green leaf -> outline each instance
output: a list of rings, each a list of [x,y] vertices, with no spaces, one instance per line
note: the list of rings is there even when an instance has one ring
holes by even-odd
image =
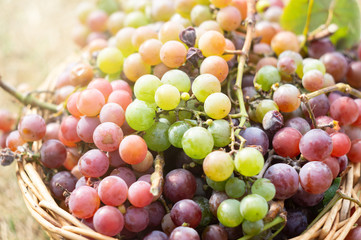
[[[331,22],[337,25],[339,29],[337,31],[331,38],[331,41],[335,44],[337,48],[350,48],[360,40],[361,29],[359,4],[358,6],[357,0],[314,0],[310,21],[309,32],[313,31],[321,25],[326,23],[329,13],[331,2],[336,1],[333,10],[333,16]],[[308,4],[309,0],[290,0],[289,4],[285,8],[281,20],[281,24],[284,29],[295,32],[297,34],[302,34],[306,23]]]
[[[340,186],[341,178],[339,177],[337,178],[335,178],[332,184],[328,190],[324,193],[324,198],[322,202],[322,205],[325,206],[329,203],[332,198],[333,198]]]

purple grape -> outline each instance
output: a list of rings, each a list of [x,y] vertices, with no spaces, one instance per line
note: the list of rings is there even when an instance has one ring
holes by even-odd
[[[58,168],[63,165],[65,161],[67,156],[67,152],[65,147],[63,143],[62,144],[59,140],[51,139],[43,143],[40,149],[40,160],[45,167],[52,168]]]
[[[240,134],[246,141],[246,146],[255,145],[257,145],[261,147],[262,149],[262,154],[264,155],[266,154],[269,147],[269,139],[266,133],[262,130],[258,128],[254,127],[249,127],[242,131]]]
[[[77,178],[69,172],[67,171],[62,171],[55,174],[50,181],[50,189],[53,194],[57,199],[63,200],[66,198],[63,196],[63,192],[66,191],[72,192],[75,188],[75,186],[77,182]]]
[[[124,215],[125,228],[130,231],[133,232],[139,232],[143,230],[148,226],[149,220],[149,215],[148,211],[144,208],[139,208],[131,206],[129,207],[128,207],[126,212]]]
[[[128,188],[135,182],[136,182],[136,177],[132,170],[126,167],[120,167],[115,169],[109,174],[112,175],[117,176],[123,179],[127,184]]]
[[[312,194],[307,192],[303,189],[301,185],[299,185],[299,187],[296,193],[292,198],[293,201],[300,206],[305,207],[309,207],[317,205],[323,198],[324,193],[318,194]]]
[[[192,174],[192,173],[187,170],[183,169],[175,169],[168,173],[165,178],[164,190],[163,192],[166,198],[168,198],[171,202],[175,203],[183,199],[189,199],[193,198],[194,195],[197,187],[195,178]]]
[[[332,141],[331,137],[324,131],[320,129],[313,129],[308,132],[301,138],[299,146],[301,154],[308,160],[311,161],[321,161],[323,160],[331,154],[333,148]]]
[[[156,230],[155,230],[151,232],[145,236],[143,240],[168,240],[168,235],[163,232]]]
[[[324,94],[317,96],[309,100],[309,104],[312,110],[314,115],[317,119],[318,116],[328,115],[327,114],[330,108],[330,104],[328,99],[326,95]],[[309,117],[309,115],[306,107],[302,102],[301,107],[303,112],[306,117]]]
[[[171,211],[171,215],[170,215],[173,222],[178,226],[180,226],[186,223],[191,227],[194,228],[198,226],[202,218],[202,212],[200,207],[195,201],[187,199],[185,199],[177,202],[176,202]]]
[[[203,230],[202,235],[202,239],[205,240],[227,240],[228,238],[227,233],[223,228],[218,225],[209,225]]]
[[[299,235],[307,228],[308,224],[307,217],[305,213],[301,210],[295,209],[294,211],[293,209],[287,211],[287,222],[285,227],[283,231],[289,238],[295,237]]]
[[[175,228],[172,232],[169,238],[169,240],[200,240],[200,238],[197,232],[193,228],[180,226],[180,227]]]
[[[166,212],[162,204],[158,201],[156,201],[145,207],[145,208],[148,212],[150,217],[148,226],[151,227],[155,227],[160,225],[164,216],[166,213]]]
[[[285,123],[285,127],[289,127],[293,128],[297,130],[303,135],[310,130],[311,130],[311,127],[309,123],[304,119],[300,117],[295,117],[290,119]]]

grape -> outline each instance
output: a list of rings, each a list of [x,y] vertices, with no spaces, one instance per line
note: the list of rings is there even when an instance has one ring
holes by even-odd
[[[332,183],[333,177],[332,173],[328,166],[325,163],[317,161],[312,161],[314,162],[309,162],[304,165],[301,169],[299,173],[299,178],[303,189],[308,192],[314,194],[319,194],[324,192],[330,187]]]
[[[190,17],[191,21],[194,25],[199,26],[202,22],[213,19],[212,18],[212,14],[209,7],[207,6],[201,5],[197,5],[192,8]]]
[[[200,238],[197,232],[197,231],[192,228],[180,226],[174,229],[169,237],[169,240],[200,240]]]
[[[357,88],[361,88],[361,81],[359,80],[361,76],[361,72],[360,70],[361,66],[361,62],[359,61],[357,62],[353,62],[349,65],[348,70],[346,75],[347,83],[351,85],[353,87]]]
[[[242,228],[245,234],[250,235],[256,235],[260,233],[263,229],[264,225],[263,220],[260,220],[253,222],[246,220],[242,222]]]
[[[148,211],[144,208],[139,208],[131,206],[129,207],[128,207],[126,212],[124,216],[125,228],[130,231],[133,232],[139,232],[143,230],[148,226],[149,220],[149,215]]]
[[[200,102],[205,102],[206,98],[211,94],[213,93],[220,92],[221,90],[221,85],[217,78],[214,76],[210,74],[200,74],[194,81],[192,85],[192,91],[193,93]]]
[[[69,172],[67,171],[61,171],[57,173],[51,178],[49,185],[51,191],[53,195],[56,198],[60,200],[64,200],[66,198],[63,196],[63,192],[66,191],[72,192],[75,188],[76,182],[77,182],[77,178]]]
[[[146,143],[143,138],[140,137],[136,135],[129,135],[124,138],[121,142],[119,148],[120,157],[124,160],[123,161],[129,164],[137,164],[143,161],[146,156],[148,150],[147,147]]]
[[[220,57],[223,53],[225,49],[226,44],[224,36],[220,33],[216,31],[212,30],[204,33],[200,38],[198,44],[199,48],[202,52],[203,55],[207,57],[216,55]]]
[[[222,57],[218,56],[210,56],[203,60],[203,61],[200,68],[200,73],[203,74],[211,74],[217,77],[220,82],[222,82],[227,78],[228,74],[228,65],[226,61]],[[213,67],[216,66],[217,66],[217,68]]]
[[[297,130],[303,135],[310,130],[311,130],[311,128],[308,122],[304,119],[300,117],[295,117],[290,119],[285,123],[285,127],[289,127],[293,128]]]
[[[270,66],[264,66],[258,71],[255,77],[255,82],[260,85],[261,85],[262,90],[267,91],[268,91],[271,89],[272,85],[281,81],[281,77],[279,72],[276,67]]]
[[[120,127],[122,126],[125,120],[125,113],[122,107],[115,103],[108,103],[103,106],[99,115],[99,119],[101,123],[111,122],[119,126]],[[80,122],[82,120],[78,121]],[[79,122],[78,125],[79,126]]]
[[[168,235],[170,235],[173,230],[177,227],[173,222],[170,216],[170,213],[166,213],[168,214],[165,214],[162,220],[161,225],[163,231]]]
[[[310,71],[313,70],[318,70],[323,76],[326,72],[326,70],[325,66],[320,60],[316,59],[306,58],[308,59],[304,59],[303,64],[303,73],[305,74]]]
[[[156,227],[160,225],[162,220],[166,213],[166,212],[163,205],[158,201],[154,202],[153,202],[149,205],[145,207],[148,212],[150,217],[148,227]]]
[[[36,141],[41,139],[45,136],[46,132],[46,124],[44,120],[40,115],[35,114],[31,114],[29,115],[25,115],[20,121],[18,125],[18,131],[21,137],[24,141],[29,142]]]
[[[128,199],[131,204],[136,207],[142,208],[148,205],[152,202],[153,198],[153,196],[150,191],[151,186],[149,183],[142,181],[137,181],[132,184],[129,188],[128,195]]]
[[[288,127],[285,127],[278,131],[275,135],[273,139],[272,144],[276,153],[281,156],[293,158],[300,154],[299,144],[302,137],[302,134],[296,129]]]
[[[120,127],[114,123],[110,122],[105,122],[107,123],[102,123],[95,128],[93,135],[93,140],[96,146],[101,150],[110,152],[115,150],[118,149],[120,143],[123,138],[123,133]]]
[[[168,240],[168,235],[163,232],[156,230],[155,230],[151,232],[145,236],[143,240],[155,240],[153,239],[162,240]]]
[[[99,114],[101,109],[105,103],[105,99],[103,95],[99,90],[95,89],[84,89],[80,94],[77,99],[77,103],[76,104],[79,111],[81,113],[87,116],[91,117],[95,116]]]
[[[223,181],[227,179],[232,175],[234,167],[233,161],[230,155],[222,151],[214,151],[207,155],[203,163],[203,170],[207,177],[214,181]]]
[[[268,44],[264,43],[257,43],[259,44],[254,44],[253,47],[253,52],[258,55],[270,55],[272,54],[272,50],[270,46]],[[264,59],[263,57],[260,61],[263,59]]]
[[[208,177],[206,175],[206,181],[207,185],[213,189],[213,190],[218,191],[225,191],[225,187],[228,179],[227,179],[223,181],[214,181]],[[233,177],[233,174],[230,176]]]
[[[272,38],[271,45],[271,46],[274,52],[278,55],[287,50],[292,50],[290,51],[298,52],[300,47],[297,37],[293,32],[286,31],[282,31],[278,33]]]
[[[75,117],[79,117],[83,114],[81,113],[80,113],[76,105],[77,99],[80,94],[80,92],[76,92],[72,94],[71,94],[68,99],[67,102],[67,109],[70,113],[71,114]]]
[[[173,2],[172,2],[165,0],[159,0],[155,2],[152,2],[151,13],[153,20],[158,21],[168,21],[175,11],[174,7]]]
[[[73,142],[67,141],[63,136],[61,131],[59,131],[58,134],[58,138],[65,146],[70,147],[74,147],[77,145]]]
[[[138,100],[131,102],[128,107],[125,114],[126,120],[130,127],[138,131],[141,131],[149,129],[154,123],[155,122],[154,117],[155,119],[155,110],[144,102],[139,100]]]
[[[113,236],[119,234],[122,230],[124,226],[124,218],[120,211],[116,208],[111,206],[104,206],[100,208],[99,208],[95,214],[94,213],[93,221],[94,227],[96,231],[102,234],[109,236]]]
[[[200,127],[193,127],[186,131],[183,136],[182,141],[182,146],[185,153],[190,157],[196,159],[200,159],[204,158],[212,151],[214,144],[213,138],[211,134],[207,129]]]
[[[139,11],[134,11],[127,14],[124,20],[124,26],[128,27],[132,27],[137,28],[148,24],[148,20],[149,21],[143,12]]]
[[[265,99],[264,99],[257,105],[256,110],[256,117],[259,122],[263,122],[263,119],[267,112],[274,110],[277,111],[279,110],[278,106],[273,100]]]
[[[202,235],[202,239],[205,240],[228,240],[227,232],[221,227],[218,225],[216,225],[212,224],[214,225],[209,225],[203,230]]]
[[[257,64],[256,67],[256,73],[262,68],[266,66],[271,66],[276,68],[277,66],[277,64],[278,60],[276,58],[272,57],[267,57],[260,59]]]
[[[324,84],[324,77],[323,73],[316,69],[312,69],[314,70],[309,70],[309,71],[305,73],[302,79],[302,84],[304,88],[311,92],[314,91],[318,90],[322,88]]]
[[[125,13],[120,11],[118,11],[111,14],[108,19],[107,26],[108,31],[111,32],[112,35],[115,35],[119,30],[123,28],[123,24],[125,17]]]
[[[340,171],[339,173],[343,172],[346,168],[348,164],[348,159],[346,155],[344,155],[342,156],[337,158],[339,163]]]
[[[131,97],[133,93],[132,94],[132,90],[131,88],[127,82],[123,80],[113,80],[111,83],[111,84],[113,91],[122,90],[128,92]]]
[[[17,148],[20,146],[24,145],[26,143],[22,138],[20,135],[18,130],[17,130],[10,132],[10,133],[6,138],[6,146],[8,149],[9,147],[11,151],[17,151]]]
[[[102,32],[106,30],[106,25],[108,18],[108,14],[101,10],[95,10],[91,12],[90,12],[87,18],[86,23],[90,30],[94,32]]]
[[[85,63],[79,63],[77,64],[71,68],[70,74],[69,76],[71,84],[75,86],[79,85],[84,86],[88,84],[93,78],[93,69],[89,64]]]
[[[96,78],[89,83],[87,87],[89,89],[96,89],[100,91],[103,95],[105,99],[106,100],[107,100],[110,94],[113,90],[111,85],[109,81],[105,79],[101,78]]]
[[[217,147],[224,147],[228,145],[231,141],[231,129],[228,121],[221,119],[220,120],[216,120],[212,122],[212,124],[208,127],[208,131],[212,134],[214,142],[214,146]]]
[[[200,35],[204,34],[205,32],[213,30],[218,32],[222,34],[223,34],[223,30],[218,22],[214,20],[208,20],[203,22],[199,25],[199,29],[202,29]],[[197,35],[197,37],[201,37],[199,36]]]
[[[297,52],[292,51],[288,50],[287,50],[283,52],[279,55],[279,60],[285,57],[289,57],[289,58],[293,59],[296,65],[296,72],[298,76],[302,77],[303,73],[303,60],[301,55]]]
[[[184,64],[185,63],[187,54],[187,50],[185,46],[181,43],[173,40],[174,41],[169,41],[165,43],[164,44],[161,48],[160,51],[160,58],[163,63],[167,66],[171,68],[177,68]]]
[[[287,112],[291,112],[296,110],[300,105],[300,98],[299,100],[300,93],[298,89],[294,85],[288,84],[287,84],[280,86],[275,92],[272,99],[275,101],[278,106],[280,111]]]
[[[267,200],[265,201],[270,201],[275,197],[276,191],[274,184],[268,179],[264,178],[258,178],[253,184],[251,188],[251,190],[253,194],[257,194],[261,196]]]
[[[236,50],[236,48],[233,42],[230,40],[226,38],[225,40],[226,42],[225,50],[231,51]],[[235,58],[235,55],[231,54],[226,54],[222,55],[222,57],[226,62],[230,61]]]
[[[126,57],[136,51],[135,47],[133,45],[131,40],[133,35],[136,30],[134,28],[130,27],[126,27],[119,30],[115,37],[116,45],[116,47],[120,50],[124,57]]]
[[[222,8],[227,7],[230,3],[231,5],[232,0],[210,0],[210,3],[214,5],[214,6],[218,8]]]
[[[290,57],[283,57],[278,60],[277,67],[280,72],[285,74],[290,75],[296,72],[297,66],[294,60]]]
[[[88,16],[94,9],[94,5],[92,3],[86,2],[80,2],[76,8],[76,16],[79,21],[83,24],[85,24]]]
[[[259,21],[255,26],[255,34],[256,36],[261,38],[261,43],[265,43],[269,45],[270,44],[272,39],[275,35],[277,32],[277,30],[271,22],[265,21]]]
[[[148,74],[140,77],[137,81],[134,86],[134,93],[137,99],[152,103],[154,100],[155,93],[158,87],[159,87],[163,84],[160,81],[160,79],[153,75]]]
[[[167,174],[165,178],[164,189],[164,194],[167,199],[174,203],[180,200],[185,199],[189,199],[193,198],[194,195],[196,190],[196,182],[195,178],[188,170],[182,169],[176,169],[171,171]]]
[[[97,54],[100,51],[108,46],[108,41],[102,38],[96,38],[98,39],[90,40],[92,41],[88,43],[87,48],[89,55]]]
[[[126,167],[119,167],[115,169],[109,174],[112,176],[116,176],[122,178],[125,182],[126,183],[128,188],[135,182],[136,182],[136,177],[133,171],[130,169]]]
[[[176,202],[175,204],[172,208],[171,213],[171,218],[174,223],[178,226],[180,226],[186,223],[191,227],[194,228],[198,226],[201,221],[202,217],[202,212],[200,207],[197,203],[192,200],[186,199]]]
[[[118,206],[122,204],[126,201],[127,197],[128,189],[127,185],[123,179],[119,177],[113,176],[108,176],[101,181],[98,187],[98,194],[102,202],[107,205],[114,206]]]
[[[287,221],[286,225],[283,231],[287,234],[288,237],[295,237],[299,235],[304,231],[305,231],[308,225],[307,217],[305,213],[301,210],[303,209],[291,209],[293,210],[288,210],[289,216],[289,221]]]
[[[332,173],[333,177],[334,180],[338,175],[340,171],[340,166],[338,161],[337,158],[329,156],[329,158],[328,156],[325,160],[321,161],[324,163],[328,166]]]
[[[231,103],[227,95],[226,95],[222,93],[213,93],[207,97],[204,104],[204,109],[207,115],[212,118],[215,119],[221,119],[226,117],[229,113],[231,109]]]
[[[164,84],[169,84],[174,86],[181,92],[189,92],[189,91],[191,87],[191,83],[190,79],[186,73],[180,70],[175,69],[173,70],[167,71],[162,77],[161,82]]]
[[[174,146],[180,148],[182,148],[182,138],[184,134],[187,130],[191,128],[191,124],[190,126],[187,122],[182,121],[178,121],[174,123],[169,127],[168,132],[169,142]]]
[[[115,103],[122,107],[125,112],[130,103],[132,103],[132,98],[127,91],[123,90],[114,90],[109,96],[107,103]]]
[[[337,52],[331,52],[323,55],[320,59],[320,60],[324,65],[326,69],[326,72],[331,74],[336,82],[340,82],[346,75],[348,68],[348,64],[346,59],[341,53]]]
[[[242,18],[241,19],[241,14],[238,10],[238,9],[232,6],[228,6],[223,8],[217,13],[217,18],[216,16],[217,21],[224,30],[228,31],[232,31],[237,29],[240,25]]]
[[[69,117],[64,118],[61,123],[60,130],[62,134],[62,135],[67,141],[72,142],[77,142],[81,141],[81,139],[78,135],[77,132],[77,127],[79,119],[75,117],[71,116],[67,116]]]
[[[219,206],[217,210],[217,217],[220,222],[223,225],[227,227],[235,227],[241,224],[243,220],[243,216],[240,211],[240,203],[238,200],[232,199],[227,199],[222,202]]]
[[[159,121],[160,122],[155,122],[152,127],[146,130],[144,136],[143,134],[143,139],[144,139],[149,149],[155,151],[160,152],[164,151],[170,147],[171,143],[169,142],[168,135],[169,124]]]
[[[319,59],[321,56],[330,52],[334,52],[335,50],[335,48],[329,38],[323,38],[321,39],[312,40],[309,44],[308,49],[308,55],[312,58]]]
[[[70,211],[75,217],[80,218],[89,218],[93,216],[98,209],[100,205],[100,200],[97,193],[95,189],[87,186],[82,186],[80,187],[75,189],[71,194],[69,198],[69,209]]]
[[[320,116],[327,115],[328,112],[330,108],[330,104],[326,95],[325,94],[321,94],[321,95],[315,97],[309,100],[309,104],[316,118]],[[307,109],[303,103],[301,105],[304,115],[308,117],[309,115]]]
[[[354,228],[350,230],[350,231],[347,235],[345,239],[346,240],[356,240],[361,238],[361,227],[359,226],[358,226]]]
[[[310,161],[321,161],[325,158],[331,154],[333,146],[332,145],[332,140],[330,136],[324,131],[320,129],[312,129],[303,136],[300,141],[299,147],[300,151],[305,158]]]
[[[141,44],[139,48],[139,54],[141,55],[142,59],[145,63],[153,66],[158,64],[161,63],[160,55],[160,50],[162,46],[162,42],[156,39],[148,39]]]
[[[319,194],[312,194],[305,191],[300,184],[296,193],[296,194],[292,196],[292,200],[297,204],[300,206],[307,207],[316,206],[323,198],[323,193]]]
[[[342,125],[347,125],[351,124],[357,120],[359,115],[358,114],[359,110],[357,105],[354,100],[348,97],[341,97],[333,101],[333,102],[330,107],[330,116],[334,119],[338,121]]]
[[[261,196],[257,194],[249,194],[241,200],[240,205],[240,212],[244,218],[246,220],[254,222],[263,219],[266,215],[268,211],[268,205],[266,200]]]
[[[324,81],[323,88],[332,86],[336,84],[334,79],[332,75],[328,73],[327,72],[324,76]]]
[[[195,6],[196,2],[195,0],[176,0],[175,3],[175,9],[177,13],[181,15],[181,16],[185,18],[189,18],[190,17],[189,13],[190,14],[191,9]]]
[[[121,51],[116,48],[109,48],[111,47],[103,49],[99,53],[97,59],[97,67],[103,72],[107,74],[113,74],[121,71],[123,65],[124,59]]]
[[[228,179],[225,186],[225,191],[228,196],[232,198],[238,198],[244,195],[246,189],[246,185],[244,181],[240,179],[235,177],[232,177]]]
[[[180,41],[179,35],[184,29],[184,27],[178,22],[177,22],[170,21],[163,24],[158,34],[158,37],[159,39],[163,44],[169,41]]]
[[[280,200],[287,199],[291,197],[297,192],[299,181],[298,175],[295,169],[290,166],[286,164],[281,163],[277,163],[268,168],[263,177],[268,179],[272,182],[276,189],[276,193],[275,198],[280,199]]]
[[[213,192],[210,198],[209,197],[209,202],[210,210],[214,216],[217,216],[217,210],[219,206],[224,200],[228,199],[228,197],[226,193],[225,192],[221,192],[213,191]]]
[[[331,135],[331,136],[333,147],[331,155],[335,157],[340,157],[348,153],[351,147],[351,141],[347,135],[343,133],[337,132],[332,134]]]
[[[279,111],[275,111],[274,110],[267,112],[264,117],[262,123],[263,128],[266,132],[271,134],[272,135],[282,128],[284,124],[283,121],[283,116]]]
[[[282,7],[276,6],[274,5],[270,7],[265,11],[264,16],[265,20],[272,22],[276,22],[276,23],[280,22],[280,21],[283,11]],[[283,2],[282,3],[283,5]]]
[[[66,169],[70,171],[76,166],[77,166],[79,158],[80,158],[80,153],[79,153],[77,148],[67,148],[67,155],[66,159],[63,164],[63,165]]]
[[[66,159],[67,155],[66,149],[64,145],[59,141],[54,139],[50,139],[50,140],[44,142],[41,147],[40,150],[40,160],[43,165],[49,168],[58,168],[63,165]]]
[[[107,171],[109,166],[109,160],[105,153],[104,153],[97,149],[93,149],[88,151],[80,158],[78,163],[79,169],[84,176],[87,177],[100,177],[104,175]]]
[[[209,225],[213,218],[213,216],[210,210],[209,202],[207,198],[206,197],[198,196],[192,199],[199,205],[199,206],[201,210],[201,220],[199,224],[200,227],[204,227]]]
[[[238,172],[245,176],[254,176],[258,174],[262,169],[264,165],[264,159],[262,155],[259,151],[254,148],[247,147],[238,151],[235,157],[235,167]]]
[[[132,38],[132,42],[133,46],[137,49],[141,46],[144,41],[151,39],[157,39],[158,37],[158,36],[157,32],[153,30],[150,26],[142,26],[138,28],[137,28],[135,32],[133,33]]]
[[[78,121],[77,125],[76,132],[80,139],[85,142],[88,143],[93,143],[93,135],[94,131],[100,123],[99,118],[95,117],[90,117],[84,116]]]
[[[359,114],[357,119],[355,122],[354,121],[352,125],[355,126],[361,126],[361,99],[354,99],[354,101],[358,107],[358,110]]]
[[[267,134],[262,130],[258,128],[254,127],[249,127],[242,131],[240,134],[246,141],[246,146],[250,146],[255,145],[260,146],[262,149],[262,153],[264,156],[267,152],[269,147],[269,140]]]
[[[161,108],[165,110],[172,110],[176,108],[180,102],[180,95],[179,90],[175,87],[169,84],[165,84],[157,88],[155,95],[155,101],[157,105]]]
[[[150,168],[152,167],[154,158],[153,159],[153,155],[148,151],[146,156],[144,160],[141,162],[140,163],[131,165],[133,170],[134,170],[138,172],[145,172]]]
[[[133,53],[126,58],[123,65],[123,72],[128,79],[133,82],[136,82],[138,78],[144,75],[152,73],[151,72],[151,66],[145,63],[142,59],[141,55],[138,53]]]
[[[351,142],[351,148],[347,155],[348,159],[352,162],[358,163],[356,162],[361,162],[361,154],[360,150],[361,146],[361,139],[356,139]]]

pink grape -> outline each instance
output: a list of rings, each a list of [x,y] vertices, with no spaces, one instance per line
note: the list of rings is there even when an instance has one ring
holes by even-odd
[[[29,142],[36,141],[41,139],[45,136],[46,132],[46,125],[45,120],[39,115],[35,114],[31,114],[23,117],[20,121],[18,126],[18,130],[21,137],[24,141]]]
[[[129,135],[124,138],[120,144],[119,148],[119,152],[121,157],[126,163],[131,164],[137,164],[143,161],[146,156],[148,150],[147,145],[143,138],[140,137],[136,135]]]
[[[40,149],[40,160],[44,166],[48,167],[49,168],[58,168],[62,166],[65,161],[67,156],[67,152],[65,146],[58,140],[51,139],[43,143]]]
[[[333,145],[333,149],[331,155],[335,157],[340,157],[348,153],[351,147],[351,141],[349,137],[345,134],[340,132],[336,132],[336,133],[331,134],[331,137]]]
[[[300,150],[300,151],[305,158],[310,161],[321,161],[327,157],[331,154],[333,148],[332,144],[332,140],[330,136],[324,131],[320,129],[313,129],[308,132],[301,138],[299,146]]]
[[[280,129],[275,135],[273,139],[272,144],[276,153],[281,156],[286,157],[291,157],[291,158],[295,157],[300,154],[299,145],[300,141],[302,137],[302,134],[297,130],[293,128],[287,127]]]
[[[108,99],[108,103],[115,103],[121,106],[123,109],[125,111],[130,103],[132,102],[132,98],[130,94],[127,91],[123,90],[115,90],[110,94]]]
[[[60,128],[62,135],[67,141],[75,143],[81,141],[81,138],[78,136],[77,131],[77,127],[79,120],[79,119],[73,116],[69,116],[62,120]]]
[[[126,229],[132,232],[139,232],[145,229],[148,225],[149,221],[149,216],[150,218],[148,211],[144,208],[139,208],[131,206],[127,209],[127,210],[124,216],[125,224]]]
[[[333,102],[330,107],[330,114],[332,118],[338,121],[342,125],[348,125],[353,123],[358,119],[359,113],[358,107],[354,100],[348,97],[340,97]]]
[[[126,166],[126,164],[121,158],[119,154],[119,151],[117,150],[115,151],[109,152],[108,155],[110,163],[110,166],[117,168],[117,167],[121,167]]]
[[[77,134],[81,140],[87,143],[93,143],[93,135],[94,131],[96,128],[100,123],[99,118],[95,117],[91,117],[83,116],[78,122],[76,130]]]
[[[118,206],[122,204],[126,201],[127,197],[128,189],[127,185],[123,179],[119,177],[115,176],[108,176],[101,181],[98,187],[98,194],[102,202],[107,205],[114,206]]]
[[[89,218],[93,216],[98,209],[100,205],[100,200],[98,195],[95,189],[88,186],[81,186],[73,191],[70,196],[69,199],[69,209],[71,213],[75,216],[79,218]]]
[[[122,230],[124,226],[124,218],[120,211],[116,208],[112,206],[104,206],[100,208],[99,208],[95,214],[94,213],[93,221],[94,227],[96,231],[102,234],[109,236],[113,236],[119,234]]]
[[[118,149],[119,145],[123,138],[123,132],[119,126],[114,123],[110,122],[106,122],[99,125],[98,125],[94,131],[93,136],[93,140],[95,144],[100,150],[107,151],[114,151]]]
[[[117,176],[123,179],[126,183],[128,187],[129,188],[135,181],[136,183],[136,177],[133,171],[130,169],[126,167],[118,167],[112,171],[110,175],[113,176]]]
[[[136,207],[143,207],[147,206],[151,203],[153,199],[153,195],[150,191],[151,186],[149,183],[142,181],[137,181],[132,184],[129,188],[128,195],[128,199],[131,204]]]
[[[83,115],[79,110],[76,104],[77,102],[77,100],[80,94],[80,92],[76,92],[72,94],[71,94],[68,99],[67,102],[67,109],[70,113],[72,115],[75,117],[79,117]]]
[[[332,173],[333,177],[334,180],[338,175],[340,171],[340,165],[337,158],[333,157],[329,156],[331,157],[327,157],[325,160],[321,161],[326,164],[328,166]]]
[[[100,91],[103,95],[106,101],[113,90],[112,86],[108,80],[101,78],[97,78],[93,80],[88,84],[87,89],[96,89]]]
[[[85,89],[85,90],[81,92],[77,99],[77,107],[79,111],[80,112],[85,115],[88,116],[92,117],[98,115],[102,107],[105,103],[105,99],[104,96],[99,90],[95,89]]]
[[[131,97],[133,93],[131,88],[127,82],[123,80],[115,80],[111,82],[111,84],[113,91],[122,90],[128,92]]]
[[[9,147],[11,151],[17,151],[17,148],[20,146],[24,145],[27,142],[25,141],[24,141],[20,135],[18,130],[17,130],[10,132],[6,139],[6,146],[8,149]]]
[[[122,107],[119,105],[115,103],[106,103],[102,108],[100,112],[99,117],[101,123],[110,122],[112,122],[116,124],[120,127],[122,126],[125,120],[125,113]]]
[[[80,158],[78,163],[79,169],[84,176],[89,177],[100,177],[104,175],[107,171],[109,166],[109,160],[105,153],[97,149],[92,149],[87,152]]]
[[[332,183],[333,177],[332,173],[328,166],[325,163],[317,161],[312,161],[314,162],[309,162],[304,165],[301,169],[299,173],[300,182],[301,184],[303,189],[308,192],[314,194],[319,194],[324,192],[330,187]]]

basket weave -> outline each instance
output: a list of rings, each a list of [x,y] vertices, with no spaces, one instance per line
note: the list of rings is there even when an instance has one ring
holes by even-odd
[[[34,162],[30,163],[22,160],[17,162],[17,168],[16,172],[18,183],[27,207],[31,214],[52,239],[57,239],[85,240],[90,238],[101,240],[116,240],[115,238],[109,237],[96,232],[85,225],[69,213],[58,206],[43,181],[44,174],[41,167]],[[290,240],[308,240],[312,239],[341,240],[345,238],[356,222],[361,216],[361,209],[357,204],[346,199],[341,199],[330,209],[305,233]],[[340,189],[346,196],[359,200],[358,194],[361,189],[360,174],[361,176],[361,167],[360,163],[350,163],[348,167],[348,172],[342,177]],[[54,89],[55,80],[59,72],[64,68],[65,64],[51,72],[41,88],[44,89]],[[47,111],[36,110],[28,108],[28,112],[36,113],[42,115],[46,120],[49,115]],[[34,151],[40,150],[41,142],[35,142],[33,146]],[[351,209],[355,210],[351,217]]]

